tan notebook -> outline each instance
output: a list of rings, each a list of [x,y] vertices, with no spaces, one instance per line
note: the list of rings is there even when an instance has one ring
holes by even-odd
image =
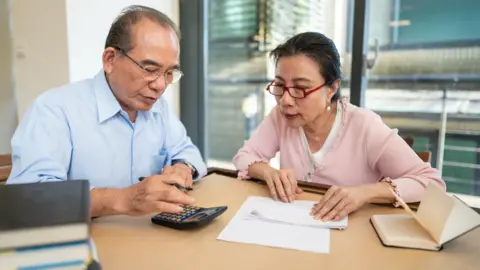
[[[411,210],[403,200],[395,195],[400,202],[407,213],[403,214],[377,215],[372,216],[371,222],[379,237],[382,243],[387,246],[420,249],[440,251],[444,244],[480,226],[480,215],[472,209],[457,197],[448,195],[436,183],[429,183],[416,214]]]

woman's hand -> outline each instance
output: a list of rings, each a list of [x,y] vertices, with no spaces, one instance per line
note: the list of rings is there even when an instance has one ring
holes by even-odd
[[[266,171],[264,177],[265,180],[269,188],[272,197],[276,200],[280,199],[283,202],[293,202],[295,199],[295,195],[301,193],[302,191],[297,185],[297,181],[294,174],[292,170],[288,169],[283,169],[277,170],[272,168],[272,169]]]
[[[364,186],[340,187],[333,185],[313,208],[312,207],[311,215],[318,219],[325,221],[335,220],[336,221],[340,220],[352,212],[358,209],[366,203],[369,195],[368,192]]]

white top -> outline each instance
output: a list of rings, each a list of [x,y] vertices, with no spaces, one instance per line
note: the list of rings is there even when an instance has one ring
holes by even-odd
[[[304,131],[302,127],[299,129],[302,139],[304,146],[308,151],[309,155],[312,156],[315,161],[316,164],[320,164],[322,161],[325,155],[331,148],[333,144],[334,138],[337,136],[340,129],[341,122],[342,116],[342,107],[340,103],[337,103],[337,113],[332,127],[327,138],[324,143],[320,150],[312,154],[309,149],[306,136]]]

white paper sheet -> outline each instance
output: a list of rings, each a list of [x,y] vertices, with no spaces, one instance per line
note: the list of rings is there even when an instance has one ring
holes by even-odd
[[[298,221],[293,219],[300,217],[302,220],[305,212],[309,215],[311,207],[315,202],[307,201],[296,201],[291,204],[276,202],[269,198],[252,196],[247,198],[243,205],[217,238],[219,240],[234,242],[260,245],[320,253],[329,253],[330,249],[330,229],[303,224],[305,220]],[[281,220],[276,220],[280,211],[287,208],[285,216],[282,214]],[[262,215],[261,217],[250,214],[253,212]],[[266,221],[263,215],[267,215]],[[310,217],[315,222],[322,223],[317,221]]]
[[[348,216],[339,221],[331,221],[323,222],[323,221],[314,219],[310,214],[311,209],[316,202],[312,201],[296,201],[290,204],[275,201],[271,199],[262,197],[258,197],[254,199],[255,201],[254,210],[246,217],[249,219],[260,219],[264,221],[289,224],[315,227],[319,228],[340,229],[345,229],[348,224]]]

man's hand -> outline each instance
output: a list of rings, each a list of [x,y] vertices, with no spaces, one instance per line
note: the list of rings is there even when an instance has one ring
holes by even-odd
[[[365,186],[360,186],[344,187],[332,186],[326,193],[317,204],[315,204],[311,212],[311,215],[318,219],[325,221],[333,220],[337,221],[343,218],[352,212],[358,209],[366,203],[368,199],[368,192],[365,188]]]
[[[184,179],[176,174],[170,174],[166,175],[155,175],[148,177],[141,182],[123,190],[122,202],[121,213],[129,215],[141,215],[148,214],[156,212],[180,213],[183,209],[182,205],[190,205],[194,203],[194,199],[170,184],[176,184],[184,185]]]
[[[167,175],[165,176],[171,175],[175,175],[179,176],[182,180],[182,182],[177,184],[183,185],[181,186],[191,187],[193,183],[192,174],[192,169],[183,163],[179,162],[180,163],[177,163],[172,166],[168,166],[164,168],[161,174],[162,175]]]

